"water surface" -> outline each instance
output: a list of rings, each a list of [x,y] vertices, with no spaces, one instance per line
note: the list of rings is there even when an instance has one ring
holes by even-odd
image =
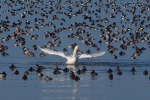
[[[24,46],[20,45],[17,47],[13,46],[17,39],[10,39],[6,41],[0,43],[1,45],[8,46],[8,49],[4,51],[10,55],[4,56],[0,55],[0,71],[3,72],[4,71],[8,74],[4,80],[0,80],[0,95],[1,99],[6,100],[24,100],[28,99],[37,100],[55,99],[62,100],[70,99],[75,100],[89,100],[93,99],[98,100],[139,100],[144,99],[149,100],[149,90],[150,84],[149,75],[143,75],[143,71],[147,70],[150,71],[149,52],[149,45],[147,44],[149,40],[135,44],[127,45],[127,43],[131,37],[129,33],[135,34],[136,29],[140,27],[142,20],[146,20],[142,26],[144,27],[150,23],[147,19],[150,15],[148,9],[150,4],[145,1],[141,0],[136,1],[134,0],[109,1],[104,0],[100,1],[94,0],[82,0],[86,7],[81,6],[82,2],[77,1],[80,5],[79,7],[75,6],[76,2],[71,0],[70,4],[63,0],[59,3],[56,1],[51,1],[45,0],[38,3],[34,0],[26,1],[27,0],[21,1],[24,5],[19,3],[19,1],[16,1],[16,7],[11,1],[7,1],[7,3],[3,0],[0,3],[1,6],[0,11],[1,15],[0,18],[5,21],[10,21],[9,25],[9,31],[5,31],[1,24],[1,29],[4,33],[0,33],[0,39],[7,37],[8,35],[12,36],[16,32],[16,28],[19,27],[25,31],[27,31],[32,35],[26,35],[20,34],[21,37],[25,38],[26,42]],[[55,33],[55,36],[60,37],[61,43],[59,47],[49,47],[49,48],[58,50],[63,52],[63,48],[67,48],[69,50],[65,53],[70,56],[74,50],[66,47],[77,42],[79,49],[85,53],[89,48],[93,54],[98,52],[106,51],[105,55],[96,58],[90,59],[83,59],[79,60],[77,65],[65,65],[66,59],[53,55],[46,55],[46,57],[40,57],[39,54],[43,52],[38,49],[36,50],[32,50],[32,46],[35,44],[38,46],[46,45],[48,41],[52,41],[52,37],[44,38],[43,37],[47,31]],[[120,48],[121,43],[119,42],[123,40],[118,40],[115,42],[111,42],[109,44],[119,49],[111,54],[108,50],[106,42],[108,41],[108,39],[104,40],[99,36],[108,34],[106,27],[115,22],[119,29],[117,30],[111,29],[112,33],[110,33],[111,35],[118,30],[121,33],[116,36],[111,38],[119,37],[117,38],[127,37],[126,44],[128,49],[124,50]],[[100,49],[99,51],[91,45],[85,45],[85,43],[82,43],[80,39],[76,38],[69,38],[67,37],[73,33],[76,34],[78,28],[81,28],[86,31],[77,35],[84,37],[82,38],[84,39],[92,37],[96,40],[90,40],[97,45]],[[36,74],[38,74],[34,71],[29,73],[27,80],[22,80],[22,77],[25,71],[26,71],[31,67],[37,69],[36,64],[38,64],[45,67],[42,72],[44,76],[39,78]],[[141,15],[140,20],[135,22],[138,26],[133,26],[131,22],[134,16],[131,12],[127,11],[133,9],[133,7],[137,7],[135,15]],[[140,48],[144,47],[147,50],[143,50],[140,56],[137,56],[136,59],[132,60],[130,58],[137,49],[131,48],[136,45]],[[74,71],[76,75],[80,77],[79,81],[72,80],[69,75],[69,74],[62,71],[66,66],[70,71]],[[90,25],[93,23],[88,20],[85,20],[83,16],[92,17],[92,20],[95,20],[107,18],[109,21],[108,23],[96,22],[95,21],[95,25]],[[82,26],[74,27],[72,31],[69,31],[68,28],[71,24],[75,26],[75,22],[80,23],[84,22],[91,27],[90,28],[86,28]],[[34,53],[36,57],[29,57],[23,53],[22,47],[29,47],[29,51]],[[32,31],[24,27],[26,26],[31,27],[35,30],[35,18],[37,18],[40,23],[38,26],[39,30]],[[61,70],[61,74],[55,76],[53,73],[56,64]],[[141,38],[149,37],[149,28],[144,28],[144,31],[140,32],[140,36],[143,32],[147,32],[146,36],[142,36],[137,40],[141,41]],[[110,67],[113,71],[113,80],[109,80],[107,71]],[[86,66],[87,70],[85,73],[79,74],[76,73],[77,70],[82,69],[83,66]],[[21,20],[23,24],[19,25],[15,27],[10,27],[14,23],[12,22],[18,23],[18,20]],[[122,75],[117,75],[117,71],[115,70],[118,65],[123,73]],[[41,27],[40,25],[48,23],[51,22],[55,24],[50,26]],[[133,29],[129,31],[125,34],[122,34],[122,29],[126,29],[130,28]],[[90,74],[93,69],[99,75],[92,77]],[[73,16],[75,12],[79,11],[82,7],[83,13],[76,15],[78,16]],[[50,81],[45,81],[44,78],[45,76],[49,76],[54,79]],[[31,36],[36,34],[38,35],[37,40],[31,40]],[[61,28],[65,27],[66,29],[59,32],[55,32],[55,29]],[[13,71],[8,67],[13,63],[16,67]],[[72,18],[68,18],[64,13],[64,12],[72,14]],[[59,4],[63,8],[60,10],[56,10],[56,6]],[[54,11],[50,14],[45,13],[51,10],[50,7],[53,7]],[[122,51],[126,53],[124,56],[120,56],[118,52]],[[22,13],[26,14],[26,18],[21,18],[20,15]],[[137,70],[133,73],[130,71],[133,66]],[[45,20],[45,16],[41,16],[41,12],[49,16]],[[109,18],[112,12],[117,18]],[[60,25],[62,17],[66,20],[62,25]],[[53,15],[57,15],[58,19],[52,20]],[[14,72],[15,70],[19,70],[19,75],[15,75]],[[26,6],[28,4],[32,5],[32,2],[36,2],[34,3],[32,8]],[[118,59],[113,59],[114,54],[118,55]],[[121,12],[117,11],[116,7],[120,6]],[[85,35],[88,32],[92,33],[89,37]],[[95,10],[100,8],[101,10],[100,14]],[[101,24],[105,27],[97,27],[97,24]],[[30,21],[29,25],[25,24],[26,20]],[[139,12],[145,8],[144,14]],[[32,14],[32,17],[27,13],[29,10]],[[12,16],[12,12],[18,13],[14,16]],[[96,27],[98,29],[93,31],[92,27]],[[17,10],[24,6],[25,5],[25,9]],[[99,30],[105,29],[104,34]],[[111,8],[115,8],[116,10],[114,13]],[[63,12],[63,14],[58,14],[57,11]],[[100,19],[95,17],[96,12]],[[98,43],[99,40],[103,40],[101,44]],[[34,10],[38,12],[38,14],[34,14]],[[121,20],[125,22],[124,24],[121,24]],[[48,5],[48,8],[45,8],[45,5]],[[44,19],[44,22],[43,22],[39,19]],[[13,7],[9,7],[11,3]],[[68,7],[72,7],[72,9],[68,9]],[[126,17],[121,15],[126,14]],[[105,12],[107,8],[108,13]],[[45,10],[41,10],[42,7]],[[83,10],[87,8],[87,11]],[[57,43],[57,41],[51,43]],[[96,1],[98,5],[95,4]],[[8,16],[8,19],[5,17]],[[128,18],[130,21],[127,21]],[[54,25],[56,28],[53,28]],[[18,44],[21,42],[17,42]]]

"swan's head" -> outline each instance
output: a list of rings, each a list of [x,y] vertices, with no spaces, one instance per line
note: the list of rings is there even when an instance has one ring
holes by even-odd
[[[80,49],[79,48],[78,46],[75,46],[73,54],[73,57],[76,58],[76,51]]]
[[[75,50],[79,50],[79,46],[75,46]]]

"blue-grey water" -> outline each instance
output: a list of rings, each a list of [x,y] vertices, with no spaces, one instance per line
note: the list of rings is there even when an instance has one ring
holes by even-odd
[[[74,0],[61,0],[61,2],[48,0],[39,1],[37,0],[10,1],[6,1],[2,0],[0,3],[0,20],[6,21],[10,21],[6,27],[8,27],[9,31],[5,31],[5,29],[2,24],[0,24],[2,33],[0,33],[1,45],[9,47],[7,49],[0,53],[0,74],[4,71],[8,74],[4,79],[0,80],[0,98],[4,100],[45,100],[49,99],[76,100],[89,100],[93,99],[98,100],[143,100],[141,99],[150,100],[149,92],[150,84],[149,75],[143,75],[143,71],[147,70],[150,71],[150,64],[149,60],[150,56],[148,43],[149,39],[145,40],[145,42],[140,42],[142,38],[145,38],[150,36],[149,34],[150,29],[145,27],[145,26],[150,24],[148,18],[150,16],[149,9],[150,5],[148,0],[98,0],[82,0],[83,3],[78,0],[77,4]],[[43,52],[38,49],[36,50],[32,50],[32,45],[40,46],[47,45],[47,41],[51,41],[52,43],[56,43],[60,40],[62,42],[59,47],[49,47],[47,48],[55,49],[59,51],[63,51],[63,48],[67,48],[69,50],[65,54],[71,55],[73,51],[71,48],[66,47],[77,42],[79,49],[85,53],[89,48],[93,54],[98,52],[105,51],[107,52],[102,56],[91,59],[83,59],[79,60],[77,65],[65,65],[66,59],[58,56],[48,54],[44,57],[38,56]],[[119,49],[110,54],[107,47],[109,45],[104,43],[108,41],[108,39],[104,40],[99,36],[101,35],[105,36],[108,32],[105,28],[109,25],[115,22],[119,29],[110,28],[111,32],[111,36],[115,32],[121,32],[113,38],[117,37],[119,38],[126,37],[129,39],[125,40],[127,48],[126,50],[121,49],[120,47],[122,39],[115,42],[111,42],[109,44]],[[18,39],[11,39],[10,37],[8,41],[2,41],[2,38],[6,38],[8,35],[12,36],[17,30],[15,29],[18,27],[31,34],[27,35],[20,34],[20,38],[21,37],[25,38],[26,44],[17,46],[19,47],[14,47],[14,43],[21,43],[16,41]],[[96,39],[91,41],[95,44],[101,49],[99,51],[91,45],[87,45],[77,38],[69,38],[67,37],[73,33],[76,34],[78,28],[82,28],[86,33],[79,33],[78,36],[82,36],[84,39],[92,37]],[[30,72],[27,76],[27,80],[22,80],[22,76],[26,70],[27,72],[30,67],[37,69],[36,64],[46,67],[41,72],[45,75],[42,77],[38,77],[36,71]],[[131,37],[130,33],[135,34],[136,29],[141,26],[145,29],[139,33],[141,37],[137,39],[140,43],[127,45],[127,43]],[[145,47],[147,50],[143,50],[140,56],[136,56],[136,59],[130,59],[130,58],[136,50],[132,47],[136,45],[139,48]],[[71,79],[68,72],[66,73],[62,71],[66,66],[70,71],[74,71],[77,76],[81,79],[77,81]],[[106,23],[99,22],[95,22],[95,25],[90,25],[93,23],[88,20],[84,20],[84,16],[92,17],[92,20],[95,20],[107,18],[110,21]],[[43,38],[43,37],[47,31],[54,32],[55,36],[59,37],[60,39],[52,42],[52,37]],[[72,25],[75,26],[75,22],[80,23],[84,22],[91,27],[90,28],[86,28],[82,26],[73,27],[72,26],[73,30],[69,32],[68,27]],[[29,48],[29,51],[34,53],[35,57],[29,57],[23,53],[23,47]],[[138,24],[136,26],[132,25],[131,21],[135,15],[140,15],[140,18],[136,18],[141,20],[133,22]],[[110,67],[113,71],[113,80],[109,80],[107,71]],[[60,69],[61,74],[55,75],[53,73],[56,64]],[[85,73],[79,74],[76,73],[77,70],[82,69],[83,66],[86,66],[87,70]],[[39,30],[35,30],[35,18],[37,18],[39,23]],[[121,71],[122,71],[122,75],[117,75],[116,67],[119,66]],[[22,21],[22,24],[14,27],[10,27],[14,23],[18,23],[18,20]],[[49,76],[54,79],[50,81],[45,81],[44,78],[45,76]],[[31,36],[36,34],[38,35],[37,40],[31,40]],[[91,71],[94,70],[99,74],[96,76],[91,76]],[[131,28],[126,34],[122,34],[122,29],[126,29]],[[55,29],[62,28],[65,27],[66,29],[59,32],[55,32]],[[81,7],[83,12],[74,16],[74,12],[78,12]],[[127,10],[134,10],[134,6],[136,9],[134,15]],[[34,31],[28,30],[25,26],[33,27]],[[126,53],[125,55],[121,56],[119,54],[120,50]],[[130,71],[133,66],[137,70],[133,73]],[[9,68],[13,64],[17,67],[13,70]],[[19,75],[15,75],[14,72],[15,70],[19,70]],[[23,13],[27,16],[25,18],[21,18],[21,13]],[[41,12],[49,16],[46,19],[45,16],[41,16]],[[46,26],[45,24],[49,23],[51,21],[54,25]],[[71,14],[71,18],[64,14],[65,12]],[[111,18],[110,16],[111,12],[117,18]],[[8,53],[10,55],[3,56],[1,55],[4,52]],[[112,59],[115,53],[118,57],[117,59]],[[59,18],[52,20],[53,15],[55,15]],[[87,31],[92,34],[88,37],[86,35]],[[102,25],[105,27],[97,27],[97,23]],[[26,20],[30,21],[29,25],[25,24]],[[145,20],[144,24],[140,25],[142,20]],[[142,36],[141,34],[145,32],[149,33]],[[63,12],[63,14],[58,14],[57,11]],[[100,13],[95,10],[100,8]],[[100,17],[96,18],[95,12]],[[97,30],[93,30],[92,27],[98,28]],[[104,29],[104,34],[99,30]],[[97,42],[102,39],[102,44]],[[57,10],[55,6],[62,8]],[[67,21],[62,22],[63,17]],[[33,15],[28,14],[29,10]],[[55,11],[51,11],[51,6]],[[116,9],[118,7],[120,7],[120,11]],[[141,11],[142,9],[145,9],[142,14]],[[16,15],[12,16],[12,13],[16,13]],[[45,25],[45,27],[41,27],[41,24]],[[115,7],[116,11],[111,10]],[[21,7],[25,7],[25,9],[21,9]],[[61,21],[64,25],[60,25]],[[39,12],[36,15],[35,11]],[[121,24],[121,21],[126,22]],[[43,21],[39,19],[44,19],[44,23]],[[52,27],[56,25],[56,28]],[[8,19],[5,17],[8,16]]]

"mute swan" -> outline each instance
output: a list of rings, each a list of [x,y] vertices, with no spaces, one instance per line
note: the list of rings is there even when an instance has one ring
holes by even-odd
[[[42,52],[43,50],[43,52],[48,54],[60,56],[67,59],[66,65],[67,64],[76,64],[78,58],[79,59],[88,58],[92,58],[96,57],[101,56],[106,53],[105,52],[105,51],[99,53],[89,54],[83,54],[76,56],[76,51],[80,49],[79,48],[78,46],[75,46],[73,53],[73,55],[69,56],[65,55],[64,52],[51,50],[52,49],[42,48],[41,48],[38,46]]]

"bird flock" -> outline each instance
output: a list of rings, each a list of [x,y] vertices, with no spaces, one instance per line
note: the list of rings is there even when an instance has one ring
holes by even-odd
[[[26,80],[28,79],[28,75],[32,72],[35,72],[38,78],[43,79],[46,81],[50,81],[54,79],[53,78],[47,75],[43,74],[43,72],[42,71],[46,69],[54,70],[53,71],[53,75],[58,75],[62,73],[62,72],[64,73],[68,73],[65,75],[69,75],[70,77],[70,79],[77,81],[81,80],[80,79],[81,76],[82,77],[81,75],[90,74],[92,78],[93,77],[98,76],[99,72],[98,74],[95,70],[88,70],[85,65],[84,67],[83,65],[82,69],[79,69],[75,71],[76,70],[70,70],[70,69],[66,67],[63,69],[59,68],[56,64],[54,68],[45,68],[44,66],[40,66],[39,64],[34,65],[37,67],[35,68],[31,67],[23,73],[21,72],[20,74],[19,71],[17,68],[19,67],[16,67],[13,63],[9,68],[12,70],[14,75],[20,75],[21,73],[22,77],[22,80]],[[113,78],[113,74],[122,75],[123,73],[120,68],[118,65],[113,73],[113,71],[110,67],[107,71],[105,70],[106,73],[108,73],[108,78],[111,80],[113,80],[114,76]],[[7,79],[6,76],[7,78],[7,74],[4,70],[1,74],[0,72],[0,80],[4,80]],[[135,67],[131,67],[133,68],[130,70],[132,73],[132,75],[135,75],[136,70]],[[146,71],[143,71],[143,75],[147,75],[146,76],[148,75],[148,70],[144,70]],[[150,75],[149,78],[150,80]],[[79,76],[80,74],[80,77]],[[21,80],[21,77],[20,78]]]
[[[144,52],[150,48],[149,34],[149,30],[150,24],[149,25],[150,16],[149,9],[150,7],[149,0],[135,0],[131,2],[124,0],[116,1],[118,0],[77,0],[73,1],[69,0],[34,0],[36,1],[28,0],[2,0],[0,3],[0,52],[1,55],[0,58],[4,57],[9,58],[10,55],[13,55],[12,51],[16,53],[21,49],[23,53],[18,55],[23,55],[22,57],[26,56],[35,58],[36,57],[44,57],[47,55],[42,52],[35,52],[38,50],[37,46],[38,44],[42,48],[54,49],[56,51],[61,47],[63,52],[67,52],[69,48],[73,49],[78,45],[84,48],[85,46],[86,50],[84,51],[76,51],[80,54],[84,53],[91,54],[94,52],[98,52],[105,49],[110,58],[117,59],[126,56],[127,53],[130,53],[128,59],[136,59],[140,57]],[[72,71],[69,72],[70,77],[74,80],[79,80],[80,78]],[[23,74],[22,79],[27,80],[28,71],[34,71],[34,68],[31,68]],[[41,70],[41,66],[37,65],[38,76],[42,76]],[[86,67],[81,70],[77,71],[78,74],[86,71]],[[91,73],[91,76],[98,75],[94,69]],[[53,74],[59,74],[62,73],[58,70],[54,70]],[[2,78],[6,77],[6,73],[4,72],[0,74]],[[52,80],[52,77],[47,76],[43,79],[48,80]],[[110,79],[114,78],[112,72],[109,76]],[[145,75],[149,74],[146,69],[143,73]],[[20,74],[18,70],[14,71],[16,75]],[[117,75],[123,74],[119,69]],[[65,67],[64,71],[69,71]]]
[[[39,56],[42,57],[47,56],[42,53],[38,54],[36,51],[37,47],[35,43],[39,43],[34,41],[45,41],[41,43],[40,42],[42,48],[52,48],[56,50],[60,45],[64,49],[61,51],[67,52],[68,48],[74,48],[77,44],[76,42],[72,44],[71,42],[66,45],[66,41],[69,41],[70,38],[76,41],[78,41],[78,45],[82,44],[88,45],[88,49],[85,51],[80,51],[80,53],[86,52],[88,54],[92,53],[90,49],[93,47],[97,51],[101,50],[103,44],[107,46],[107,52],[111,54],[109,56],[115,59],[119,59],[119,57],[126,55],[126,51],[129,52],[128,47],[132,46],[133,50],[129,58],[131,59],[135,59],[141,55],[145,50],[149,49],[150,42],[149,39],[149,30],[150,24],[148,23],[150,18],[149,11],[150,6],[149,4],[149,0],[140,1],[140,0],[129,2],[123,0],[119,1],[113,0],[98,1],[84,0],[73,1],[69,0],[63,0],[65,1],[59,0],[55,1],[51,0],[47,1],[37,0],[36,1],[26,0],[20,1],[22,0],[10,0],[8,1],[4,0],[0,2],[1,15],[0,30],[1,37],[0,42],[0,51],[3,56],[11,55],[11,50],[16,49],[14,50],[18,51],[17,47],[22,46],[23,53],[29,57],[35,57]],[[9,45],[5,45],[5,42],[9,42],[10,40],[14,40],[9,43],[15,47]],[[147,44],[143,46],[139,43]],[[10,51],[6,50],[10,48]]]

